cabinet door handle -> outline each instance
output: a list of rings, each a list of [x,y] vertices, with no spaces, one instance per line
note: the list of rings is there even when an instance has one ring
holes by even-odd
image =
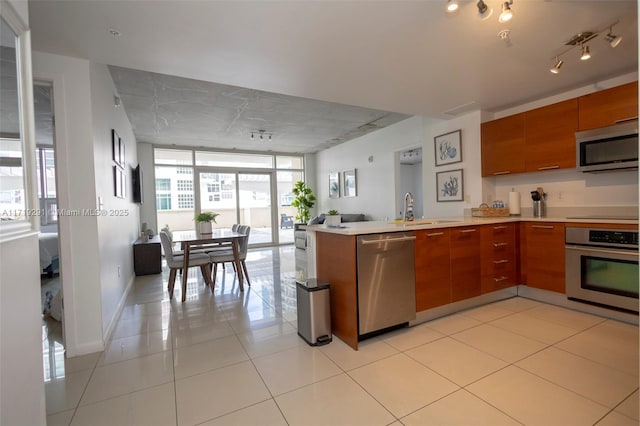
[[[493,261],[494,264],[501,264],[510,262],[506,259],[503,259],[499,260]]]
[[[493,175],[498,175],[509,174],[512,172],[508,171],[500,171],[498,172],[493,172]]]
[[[442,232],[437,232],[435,233],[431,233],[425,234],[429,237],[433,237],[443,235],[445,234]]]
[[[460,233],[469,233],[476,232],[476,229],[469,229],[465,230],[461,230]]]
[[[507,243],[504,242],[500,243],[495,243],[493,244],[495,248],[500,247],[506,246],[509,244]]]
[[[507,226],[494,226],[493,229],[495,230],[499,230],[506,229],[509,227]]]
[[[508,277],[504,276],[500,276],[502,277],[494,278],[495,283],[496,282],[500,282],[508,279]]]
[[[553,166],[549,166],[539,167],[538,170],[546,170],[557,169],[561,166],[557,165],[551,165]]]
[[[622,119],[616,120],[615,122],[616,124],[621,123],[638,119],[638,116],[634,116],[636,117],[630,117]]]
[[[530,227],[540,229],[554,229],[554,227],[552,226],[533,225]]]

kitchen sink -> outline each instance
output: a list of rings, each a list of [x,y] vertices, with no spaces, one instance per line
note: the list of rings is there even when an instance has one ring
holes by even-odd
[[[396,221],[390,222],[397,226],[405,227],[410,226],[427,225],[431,225],[451,223],[455,223],[462,222],[462,220],[454,219],[416,219],[412,221]]]

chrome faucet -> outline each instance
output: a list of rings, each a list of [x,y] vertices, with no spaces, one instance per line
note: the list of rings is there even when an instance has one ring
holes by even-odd
[[[406,221],[413,221],[414,219],[413,209],[414,205],[414,199],[411,193],[407,192],[404,197],[404,212],[405,210],[404,219]]]

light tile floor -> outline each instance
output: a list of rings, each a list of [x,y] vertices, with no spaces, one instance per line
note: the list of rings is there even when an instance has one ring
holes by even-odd
[[[638,404],[638,327],[522,298],[504,300],[364,341],[356,352],[336,338],[327,346],[312,349],[297,336],[295,278],[304,278],[304,252],[291,247],[251,250],[247,262],[252,285],[240,293],[231,267],[220,275],[213,295],[204,285],[197,269],[190,270],[187,301],[167,300],[166,275],[138,277],[105,352],[66,360],[53,326],[51,336],[43,334],[48,425],[427,425],[637,425],[640,420]]]

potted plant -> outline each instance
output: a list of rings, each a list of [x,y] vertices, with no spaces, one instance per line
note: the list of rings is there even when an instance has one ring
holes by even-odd
[[[337,210],[331,208],[325,218],[325,224],[328,226],[340,226],[341,221],[341,217]]]
[[[197,229],[199,233],[204,234],[212,234],[212,222],[216,223],[216,218],[220,214],[212,212],[201,212],[195,215],[194,219],[197,225]]]
[[[309,221],[309,210],[314,206],[316,198],[311,189],[302,180],[295,183],[292,191],[295,196],[291,204],[292,206],[296,208],[296,220],[300,222],[305,223]]]

